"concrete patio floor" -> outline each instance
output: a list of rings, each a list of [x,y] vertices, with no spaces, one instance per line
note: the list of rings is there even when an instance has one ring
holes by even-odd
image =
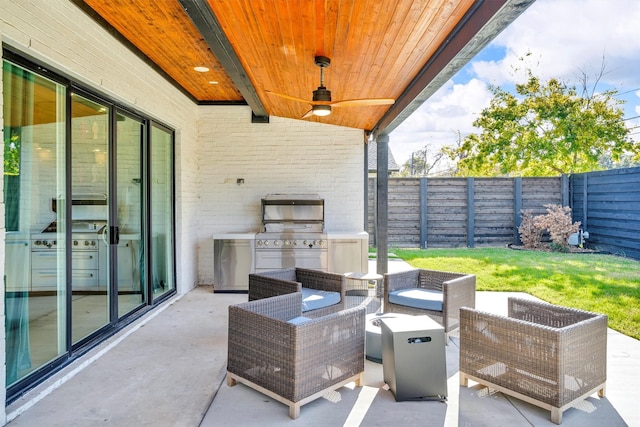
[[[245,294],[213,294],[212,288],[203,286],[171,301],[91,351],[58,374],[7,407],[9,426],[93,426],[97,425],[124,426],[279,426],[283,425],[326,426],[552,426],[549,412],[473,383],[467,388],[458,386],[458,340],[454,334],[447,348],[448,402],[397,402],[383,382],[382,364],[365,361],[365,387],[344,387],[302,407],[298,420],[289,419],[287,407],[241,384],[229,388],[225,383],[227,315],[227,305],[246,301]],[[593,395],[564,412],[562,426],[640,426],[640,408],[637,391],[640,380],[640,342],[609,329],[606,399]],[[507,293],[478,292],[476,305],[480,310],[505,313]],[[406,263],[390,260],[389,271],[409,268]]]

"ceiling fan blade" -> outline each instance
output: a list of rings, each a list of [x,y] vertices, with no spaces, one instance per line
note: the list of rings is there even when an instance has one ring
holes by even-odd
[[[372,98],[370,99],[357,99],[337,101],[330,104],[332,106],[340,107],[345,106],[365,106],[388,105],[395,104],[395,100],[390,98]]]
[[[310,104],[311,102],[307,100],[304,99],[291,96],[270,91],[269,90],[265,90],[266,93],[277,96],[283,98],[300,102],[302,102]]]
[[[303,119],[313,116],[311,115],[313,115],[313,111],[312,109],[308,111],[300,118]]]

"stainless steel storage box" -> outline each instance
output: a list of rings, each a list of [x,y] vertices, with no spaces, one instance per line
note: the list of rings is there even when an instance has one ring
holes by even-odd
[[[412,400],[445,400],[447,395],[447,377],[444,334],[444,328],[427,316],[412,316],[410,317],[383,318],[381,327],[382,343],[383,374],[384,380],[389,386],[397,401]]]
[[[248,275],[254,272],[254,255],[255,243],[254,239],[238,238],[240,239],[214,239],[214,293],[221,293],[248,292]]]

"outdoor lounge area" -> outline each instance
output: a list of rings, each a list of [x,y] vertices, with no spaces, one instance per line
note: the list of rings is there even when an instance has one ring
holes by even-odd
[[[44,383],[10,406],[7,411],[13,419],[8,426],[51,425],[55,426],[124,425],[184,426],[254,425],[275,426],[291,424],[310,426],[387,426],[394,425],[417,426],[499,425],[512,426],[552,426],[549,411],[469,381],[468,387],[459,386],[459,364],[460,340],[457,332],[453,333],[446,348],[448,398],[446,402],[430,401],[397,401],[383,381],[383,365],[365,359],[364,386],[358,387],[352,382],[303,406],[297,419],[290,419],[287,406],[243,384],[230,387],[226,384],[228,306],[247,301],[247,294],[214,294],[209,287],[199,287],[153,313],[141,322],[131,325],[125,333],[106,342],[60,374]],[[607,335],[607,373],[606,398],[599,398],[595,393],[563,412],[562,426],[632,426],[640,424],[635,391],[640,380],[640,342],[609,329]],[[507,316],[507,297],[532,298],[524,294],[476,292],[476,309]],[[162,361],[165,357],[175,361],[170,375],[157,375],[165,369]],[[389,261],[389,271],[408,269],[408,265],[401,261]],[[155,339],[158,330],[172,330],[171,337],[166,342]],[[90,365],[81,372],[78,365]],[[67,380],[63,385],[58,381],[65,376]],[[142,343],[145,352],[138,351]],[[143,369],[147,375],[138,375]]]

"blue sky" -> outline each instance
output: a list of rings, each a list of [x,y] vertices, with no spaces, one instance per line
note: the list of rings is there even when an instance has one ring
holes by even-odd
[[[428,146],[430,151],[435,153],[444,145],[455,145],[458,131],[463,137],[479,130],[473,128],[472,123],[483,108],[489,105],[491,97],[489,85],[496,85],[511,91],[515,83],[524,81],[524,74],[515,70],[528,67],[542,79],[557,78],[571,85],[581,87],[580,78],[584,74],[593,82],[599,73],[604,60],[605,73],[597,86],[597,90],[616,89],[619,93],[618,98],[625,100],[625,122],[630,129],[631,137],[640,143],[640,111],[640,0],[537,0],[531,6],[390,135],[390,147],[397,162],[401,165],[408,160],[413,152]],[[530,52],[523,63],[520,59]]]

